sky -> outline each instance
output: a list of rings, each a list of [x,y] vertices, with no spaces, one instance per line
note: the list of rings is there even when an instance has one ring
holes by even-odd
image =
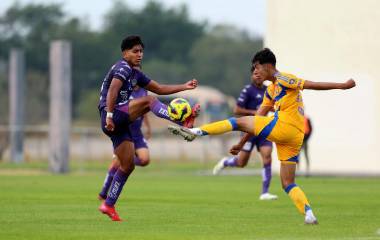
[[[259,35],[263,36],[265,33],[265,0],[236,0],[232,1],[214,0],[155,0],[162,3],[163,3],[165,7],[174,7],[183,3],[187,5],[191,19],[197,21],[206,21],[212,25],[223,23],[232,24],[247,31],[252,35]],[[81,16],[87,19],[90,24],[91,28],[95,30],[100,28],[104,14],[113,4],[113,0],[18,0],[18,2],[23,4],[30,3],[63,3],[64,9],[66,12],[73,16]],[[124,0],[131,8],[140,8],[145,5],[148,0]],[[15,0],[0,0],[0,14],[3,14],[5,10],[15,2]]]

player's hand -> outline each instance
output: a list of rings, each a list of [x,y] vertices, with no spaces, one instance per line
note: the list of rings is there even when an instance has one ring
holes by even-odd
[[[185,89],[188,90],[195,89],[198,85],[198,81],[195,79],[193,79],[189,81],[185,84]]]
[[[112,118],[106,118],[106,123],[105,128],[109,131],[114,131],[115,125]]]
[[[352,79],[347,80],[344,84],[343,82],[343,88],[341,89],[347,90],[345,89],[350,89],[356,86],[356,82]]]
[[[230,150],[230,152],[232,155],[236,155],[241,151],[242,147],[242,146],[238,144],[233,146],[232,146]]]

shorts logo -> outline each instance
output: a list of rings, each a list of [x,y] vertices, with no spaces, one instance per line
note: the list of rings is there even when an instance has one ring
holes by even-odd
[[[252,143],[250,142],[246,142],[244,146],[243,145],[243,150],[246,151],[250,151],[252,147]]]

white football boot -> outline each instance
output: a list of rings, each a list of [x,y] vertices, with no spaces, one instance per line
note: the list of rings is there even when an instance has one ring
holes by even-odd
[[[311,209],[309,210],[307,210],[305,215],[305,219],[304,223],[310,225],[317,225],[318,223],[317,219],[314,215]]]
[[[213,175],[217,175],[225,168],[224,163],[224,161],[228,159],[230,157],[225,157],[220,160],[218,162],[214,167],[212,173],[213,171]]]
[[[169,125],[168,128],[169,132],[170,132],[175,135],[178,135],[182,137],[187,141],[193,141],[197,136],[197,135],[193,133],[187,128],[179,126]]]
[[[260,195],[259,199],[262,200],[277,200],[278,198],[278,196],[270,193],[268,192],[266,193],[264,193]]]

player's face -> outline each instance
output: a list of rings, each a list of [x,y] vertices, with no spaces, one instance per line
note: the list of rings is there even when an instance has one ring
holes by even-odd
[[[254,69],[252,67],[251,76],[251,81],[253,84],[260,85],[265,81],[261,79],[258,75],[254,73]]]
[[[259,81],[261,81],[261,83],[270,78],[270,72],[268,67],[267,65],[269,64],[261,64],[257,62],[255,62],[253,66],[254,67],[254,71],[252,73],[253,77]]]
[[[123,56],[126,60],[128,63],[132,65],[132,67],[139,66],[140,66],[143,56],[143,47],[140,45],[136,45],[130,49],[128,49],[123,52]]]

